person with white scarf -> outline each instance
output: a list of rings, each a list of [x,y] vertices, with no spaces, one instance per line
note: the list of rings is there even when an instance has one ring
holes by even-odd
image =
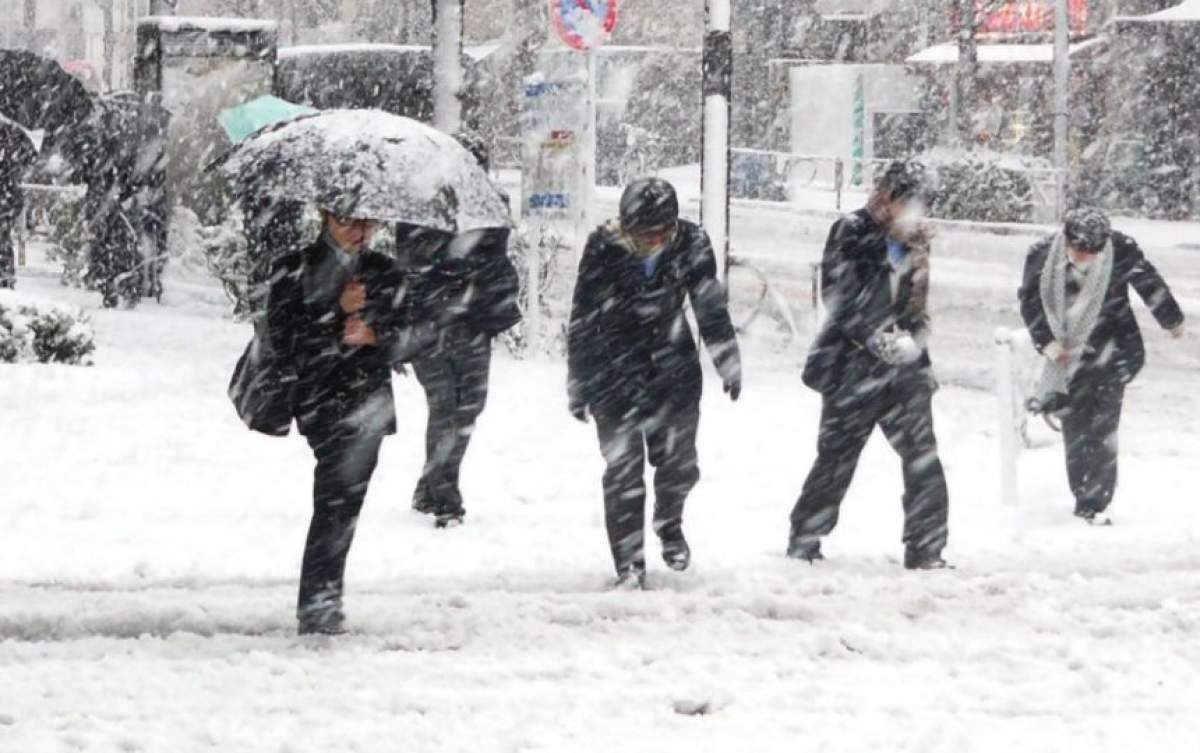
[[[1145,347],[1128,298],[1131,285],[1148,305],[1159,324],[1176,338],[1183,337],[1184,315],[1164,280],[1131,237],[1112,230],[1108,217],[1099,209],[1083,207],[1068,212],[1062,230],[1032,246],[1027,256],[1022,287],[1019,292],[1022,316],[1038,351],[1046,358],[1037,396],[1030,401],[1032,411],[1056,415],[1062,422],[1069,480],[1076,501],[1075,514],[1091,524],[1112,522],[1104,514],[1113,499],[1117,482],[1117,435],[1126,387],[1139,373],[1145,364]]]

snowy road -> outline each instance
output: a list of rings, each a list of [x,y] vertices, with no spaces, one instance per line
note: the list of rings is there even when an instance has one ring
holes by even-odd
[[[878,437],[871,443],[822,567],[783,559],[788,512],[813,455],[819,400],[800,386],[795,353],[751,352],[743,402],[731,406],[710,386],[701,433],[702,480],[687,510],[696,568],[679,576],[652,562],[651,592],[610,593],[594,434],[564,414],[562,364],[497,360],[490,403],[465,469],[468,524],[459,530],[437,532],[407,509],[421,457],[422,395],[414,379],[396,379],[402,433],[386,442],[349,565],[347,607],[356,634],[331,641],[293,637],[294,577],[308,516],[311,456],[301,439],[272,440],[243,431],[223,392],[249,328],[223,320],[210,289],[175,284],[164,306],[94,314],[100,345],[93,369],[5,365],[0,372],[0,453],[5,467],[0,514],[0,752],[13,751],[846,751],[1192,751],[1200,748],[1200,464],[1200,338],[1176,344],[1147,327],[1150,368],[1131,392],[1122,436],[1124,464],[1113,529],[1089,529],[1072,520],[1059,447],[1031,451],[1022,457],[1024,505],[1012,510],[999,505],[993,403],[988,393],[959,386],[986,375],[990,327],[1011,318],[1012,257],[995,255],[995,274],[976,279],[970,267],[994,239],[975,238],[943,249],[945,276],[934,276],[939,368],[954,376],[934,403],[952,497],[951,572],[915,575],[900,569],[899,465]],[[1200,258],[1164,244],[1150,250],[1195,315],[1200,293]],[[94,305],[93,299],[35,275],[22,278],[22,293]]]

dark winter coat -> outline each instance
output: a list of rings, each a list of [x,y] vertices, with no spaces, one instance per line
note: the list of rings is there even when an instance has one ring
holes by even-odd
[[[1086,347],[1081,366],[1072,381],[1072,393],[1080,385],[1108,381],[1131,382],[1146,364],[1144,342],[1129,300],[1129,286],[1133,287],[1147,304],[1159,324],[1168,330],[1183,324],[1184,315],[1164,280],[1131,237],[1115,231],[1111,237],[1114,256],[1111,282],[1098,321]],[[1041,298],[1041,278],[1048,254],[1053,246],[1053,235],[1033,245],[1027,256],[1022,285],[1019,291],[1021,314],[1039,353],[1054,341]]]
[[[718,278],[714,253],[707,234],[697,224],[681,220],[675,241],[661,253],[654,275],[648,279],[643,272],[642,261],[631,253],[614,225],[599,227],[589,238],[579,267],[568,333],[568,392],[572,408],[589,407],[593,413],[622,414],[635,409],[647,414],[669,409],[684,410],[698,404],[702,391],[702,375],[696,343],[684,312],[685,301],[690,300],[704,342],[722,376],[740,372],[740,357],[734,328],[728,312],[725,288]]]
[[[406,269],[409,288],[408,299],[421,316],[437,316],[450,311],[458,311],[462,314],[456,325],[443,331],[450,340],[473,339],[479,335],[495,336],[517,324],[523,318],[518,304],[519,282],[517,272],[507,254],[509,233],[508,228],[493,228],[465,234],[450,243],[435,246],[423,253],[401,248],[399,254]],[[403,246],[404,230],[398,229],[399,244]]]
[[[842,400],[868,399],[879,389],[897,379],[924,378],[931,381],[931,361],[927,351],[913,364],[892,365],[879,358],[869,346],[872,336],[881,330],[898,329],[910,332],[919,343],[925,340],[928,332],[928,319],[923,305],[913,305],[915,267],[902,275],[894,298],[891,285],[891,268],[887,260],[887,236],[885,230],[865,208],[838,219],[831,228],[822,257],[822,297],[826,310],[826,320],[810,350],[803,374],[804,384],[826,396]]]
[[[391,258],[368,250],[358,255],[356,272],[340,267],[334,250],[322,239],[307,249],[284,256],[273,265],[267,308],[268,337],[280,369],[293,375],[292,412],[302,435],[328,430],[342,420],[360,421],[369,430],[395,433],[396,421],[391,382],[392,363],[406,322],[403,301],[403,277]],[[373,346],[353,346],[343,343],[344,326],[348,317],[339,304],[341,292],[353,276],[362,281],[366,289],[367,304],[359,316],[374,329],[378,343]]]

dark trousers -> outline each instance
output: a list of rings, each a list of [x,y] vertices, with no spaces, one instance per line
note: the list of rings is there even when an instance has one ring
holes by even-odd
[[[16,269],[16,260],[15,245],[13,239],[13,223],[4,218],[0,218],[0,288],[9,287],[15,287]]]
[[[695,406],[646,418],[636,411],[616,415],[599,411],[594,415],[602,454],[606,463],[603,485],[607,532],[616,570],[620,574],[634,567],[645,569],[644,551],[646,487],[644,479],[644,468],[647,455],[651,466],[655,468],[654,484],[655,504],[653,528],[660,536],[677,531],[681,525],[686,498],[700,478],[696,445],[700,406]]]
[[[463,501],[459,485],[460,470],[477,420],[486,405],[491,356],[491,342],[488,336],[480,334],[441,348],[434,356],[414,361],[414,371],[426,394],[428,409],[426,433],[426,461],[414,494],[414,502],[417,506],[430,508],[440,514],[460,514],[463,510]]]
[[[1076,497],[1076,513],[1096,513],[1104,511],[1112,501],[1118,481],[1118,431],[1123,405],[1125,387],[1117,381],[1090,385],[1072,392],[1067,410],[1061,418],[1070,487]]]
[[[298,610],[302,617],[309,610],[316,611],[341,608],[344,572],[357,521],[378,456],[384,434],[339,425],[327,430],[310,431],[307,439],[316,457],[313,493],[313,511],[304,552],[299,589]]]
[[[861,453],[877,424],[902,461],[904,485],[903,506],[905,514],[903,542],[909,551],[921,554],[939,555],[946,543],[948,534],[948,491],[937,448],[932,415],[932,388],[915,380],[892,384],[868,400],[845,405],[827,397],[823,404],[817,458],[791,516],[792,536],[821,537],[831,533],[837,523],[840,506],[852,481]]]

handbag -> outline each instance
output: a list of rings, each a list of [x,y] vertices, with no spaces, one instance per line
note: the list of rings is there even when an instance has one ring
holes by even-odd
[[[293,418],[292,395],[297,379],[294,372],[287,368],[273,352],[262,323],[256,328],[255,334],[237,362],[228,389],[228,394],[239,416],[249,429],[271,436],[288,436]]]

